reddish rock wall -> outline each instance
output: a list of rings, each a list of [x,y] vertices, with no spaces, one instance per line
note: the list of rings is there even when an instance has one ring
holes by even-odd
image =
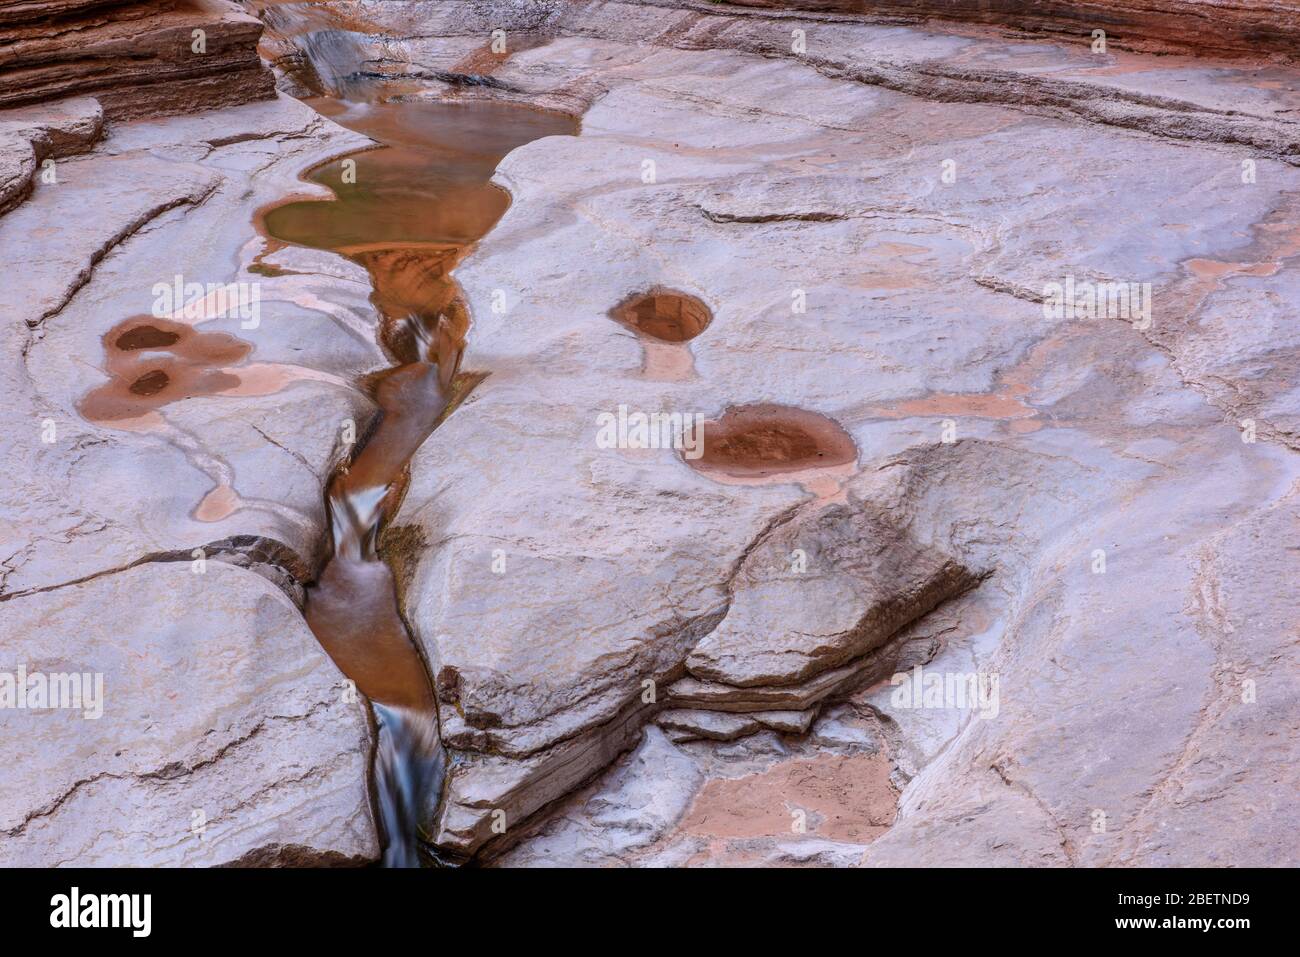
[[[262,23],[223,0],[160,0],[156,2],[112,2],[108,0],[0,0],[0,109],[72,96],[92,95],[99,100],[109,118],[125,118],[176,113],[232,105],[273,95],[273,78],[260,61],[256,50]],[[195,52],[195,30],[203,30],[204,52]]]
[[[935,18],[1016,28],[1032,32],[1076,34],[1088,41],[1094,28],[1106,30],[1108,42],[1127,48],[1219,55],[1279,54],[1292,58],[1300,55],[1300,2],[1289,0],[1111,0],[1099,3],[1086,0],[728,0],[736,5],[842,13],[874,14],[919,19]]]

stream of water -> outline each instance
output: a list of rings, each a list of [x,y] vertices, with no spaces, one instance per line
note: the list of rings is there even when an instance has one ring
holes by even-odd
[[[574,119],[525,108],[485,102],[445,103],[421,102],[368,103],[321,99],[311,104],[334,120],[384,145],[336,160],[312,171],[308,178],[333,190],[334,201],[293,201],[266,211],[261,226],[273,240],[335,251],[366,267],[371,277],[374,303],[381,317],[380,336],[395,366],[365,384],[382,412],[375,427],[359,441],[351,463],[330,481],[327,492],[333,555],[307,597],[306,620],[323,647],[373,705],[378,731],[374,775],[387,866],[419,866],[422,849],[432,855],[427,830],[436,813],[447,762],[439,737],[436,702],[428,670],[400,612],[393,576],[378,549],[383,527],[399,505],[411,456],[479,377],[459,372],[470,320],[451,271],[472,243],[486,234],[508,207],[509,196],[489,182],[498,161],[514,148],[542,136],[577,132]]]

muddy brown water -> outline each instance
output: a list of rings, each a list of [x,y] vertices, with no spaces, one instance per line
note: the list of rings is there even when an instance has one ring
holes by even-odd
[[[436,702],[426,667],[400,613],[392,573],[377,553],[378,536],[397,503],[409,459],[477,378],[458,373],[470,319],[450,272],[465,252],[495,224],[509,205],[509,195],[489,182],[497,164],[510,150],[542,136],[576,133],[575,120],[522,107],[488,103],[346,103],[321,99],[311,104],[340,123],[383,145],[317,167],[307,178],[332,190],[334,200],[294,200],[265,211],[261,228],[272,240],[334,251],[364,266],[371,276],[374,303],[381,316],[380,337],[396,365],[368,384],[382,415],[347,467],[332,479],[327,492],[334,553],[307,597],[307,622],[326,651],[375,707],[379,729],[375,779],[386,839],[385,862],[391,865],[415,865],[418,839],[434,814],[444,771],[444,757],[437,736]]]

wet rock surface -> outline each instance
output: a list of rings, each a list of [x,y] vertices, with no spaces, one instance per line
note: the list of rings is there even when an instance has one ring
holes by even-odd
[[[1297,711],[1294,531],[1300,516],[1294,348],[1300,77],[1286,64],[1145,56],[943,27],[684,3],[407,2],[315,5],[267,40],[285,87],[383,74],[405,95],[458,102],[494,98],[582,114],[580,135],[543,137],[510,153],[495,173],[512,205],[454,270],[471,323],[464,370],[482,380],[414,456],[402,501],[379,547],[434,680],[451,772],[432,837],[444,853],[512,865],[1294,865]],[[112,676],[120,647],[152,656],[125,693],[155,700],[148,674],[186,693],[170,740],[136,745],[137,728],[51,718],[42,733],[80,736],[96,760],[0,799],[0,854],[17,861],[122,860],[136,844],[107,846],[112,806],[156,805],[158,840],[131,860],[192,863],[345,862],[378,856],[363,780],[368,733],[294,606],[325,560],[322,488],[348,451],[343,422],[365,435],[376,409],[356,383],[387,365],[380,313],[424,287],[415,274],[392,302],[370,300],[372,277],[404,269],[260,240],[250,224],[266,205],[323,191],[297,174],[366,142],[286,98],[182,118],[115,125],[90,152],[57,160],[57,184],[32,179],[39,134],[13,133],[18,203],[0,221],[0,253],[23,264],[3,308],[4,384],[24,422],[0,439],[16,479],[5,493],[0,626],[31,667],[81,661]],[[261,282],[262,320],[152,314],[153,285],[174,276]],[[1054,313],[1050,288],[1133,283],[1132,314]],[[221,632],[213,651],[264,678],[204,679],[207,659],[148,624],[175,620]],[[121,643],[67,644],[123,593],[141,594],[139,620],[99,623]],[[215,851],[173,814],[187,805],[228,824]],[[602,421],[677,415],[605,443]]]
[[[494,810],[511,826],[642,736],[633,730],[663,710],[665,729],[694,749],[715,746],[689,737],[763,740],[752,713],[820,711],[851,694],[888,730],[898,817],[852,831],[793,835],[761,859],[836,862],[905,863],[920,842],[930,863],[1093,863],[1218,860],[1214,847],[1137,837],[1149,828],[1201,827],[1227,813],[1182,791],[1198,726],[1240,720],[1271,741],[1270,719],[1217,672],[1194,572],[1208,537],[1267,508],[1292,509],[1296,466],[1286,439],[1243,442],[1243,417],[1281,439],[1291,401],[1264,384],[1290,361],[1265,342],[1214,331],[1228,353],[1183,345],[1238,279],[1261,295],[1290,269],[1281,239],[1295,185],[1294,79],[1258,86],[1250,68],[1160,61],[1075,48],[832,21],[727,17],[726,11],[595,3],[566,6],[530,23],[533,39],[490,70],[499,87],[447,86],[445,97],[500,96],[586,109],[579,138],[538,140],[509,156],[497,174],[515,203],[457,272],[475,320],[468,362],[491,376],[418,457],[399,521],[442,547],[409,558],[405,611],[436,669],[456,677],[442,707],[447,741],[457,753],[440,839],[465,850],[491,841]],[[856,642],[861,613],[789,580],[772,583],[790,599],[749,605],[739,573],[775,527],[836,503],[858,522],[880,514],[912,547],[989,578],[871,650]],[[598,448],[595,417],[618,409],[720,413],[753,402],[801,409],[838,423],[858,449],[850,469],[813,482],[725,483],[697,471],[679,450]],[[699,297],[714,318],[689,344],[690,375],[648,376],[642,343],[603,318],[611,307],[655,283]],[[762,669],[787,684],[748,686],[688,672],[743,614],[737,648],[797,632],[844,642],[819,674]],[[1153,320],[1053,316],[1043,310],[1044,289],[1066,279],[1151,283]],[[1001,706],[896,704],[890,678],[920,661],[942,676],[997,675]],[[467,54],[482,6],[451,4],[437,30],[399,46],[407,67],[447,69]],[[1276,805],[1242,828],[1272,837],[1243,846],[1242,861],[1285,860],[1285,813]],[[1196,258],[1230,263],[1227,281],[1186,290]],[[588,860],[577,832],[549,843],[549,860]],[[582,832],[598,825],[576,797],[553,812]],[[475,445],[497,450],[477,471],[456,470],[456,458]],[[800,24],[816,39],[803,59],[781,51]],[[383,20],[390,34],[411,36],[400,3]],[[1227,779],[1267,770],[1246,752]],[[534,864],[524,837],[508,860]],[[1229,87],[1242,93],[1232,116],[1220,96]],[[1225,387],[1206,363],[1243,376]],[[1268,174],[1243,183],[1243,159]],[[508,310],[493,312],[493,291],[505,289]]]
[[[356,697],[308,631],[297,605],[320,560],[324,525],[323,481],[346,448],[346,421],[362,434],[375,408],[353,383],[384,364],[365,271],[326,253],[266,246],[252,225],[258,207],[306,189],[296,174],[318,161],[367,142],[284,98],[185,118],[115,123],[89,152],[56,160],[54,182],[35,181],[31,195],[0,220],[0,252],[15,268],[3,308],[3,387],[20,423],[0,440],[10,476],[0,501],[5,547],[0,573],[0,634],[6,654],[2,670],[102,673],[104,715],[96,721],[58,711],[3,710],[6,743],[42,758],[9,763],[31,767],[32,779],[10,774],[0,794],[0,857],[12,864],[358,863],[380,853],[366,784],[372,735]],[[201,293],[237,281],[258,288],[258,311],[241,316],[237,297],[220,304]],[[204,308],[185,313],[190,297],[158,300],[178,279],[197,285]],[[195,808],[207,823],[203,834],[190,830]]]

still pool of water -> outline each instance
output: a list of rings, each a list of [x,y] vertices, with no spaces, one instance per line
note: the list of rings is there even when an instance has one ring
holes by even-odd
[[[398,348],[390,337],[412,314],[431,319],[444,312],[462,334],[467,323],[448,273],[466,248],[487,233],[509,207],[509,194],[489,182],[498,163],[509,151],[540,137],[576,133],[577,123],[572,118],[518,106],[478,101],[459,103],[428,102],[352,103],[323,99],[308,102],[337,122],[380,143],[382,147],[335,160],[314,169],[306,178],[333,191],[334,201],[293,201],[270,209],[263,215],[262,229],[275,240],[338,252],[368,268],[375,290],[374,301],[386,320],[386,344]]]

